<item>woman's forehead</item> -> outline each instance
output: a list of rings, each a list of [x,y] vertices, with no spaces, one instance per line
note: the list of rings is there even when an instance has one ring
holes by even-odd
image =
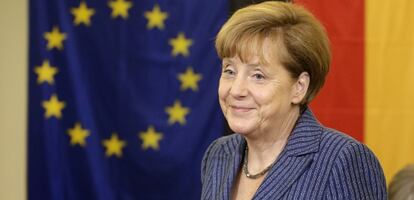
[[[235,56],[223,58],[223,62],[228,63],[226,62],[231,63],[242,62],[242,63],[250,65],[260,65],[262,63],[259,57],[260,56],[254,55],[249,55],[248,57],[244,57],[244,59],[242,59],[242,57],[240,55],[236,54]]]
[[[226,56],[226,58],[238,58],[244,63],[251,63],[268,64],[271,62],[279,62],[278,55],[281,49],[278,46],[277,42],[271,39],[267,38],[263,38],[261,41],[257,38],[250,40],[244,40],[240,41],[239,45],[233,48],[230,55]]]

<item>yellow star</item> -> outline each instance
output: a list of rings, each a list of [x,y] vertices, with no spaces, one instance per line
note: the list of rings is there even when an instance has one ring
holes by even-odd
[[[194,42],[190,39],[187,39],[184,34],[185,33],[180,32],[177,37],[169,40],[169,44],[173,47],[172,51],[172,55],[175,56],[179,55],[177,54],[181,54],[184,56],[188,56],[189,54],[189,48],[192,44]]]
[[[164,20],[168,18],[168,13],[166,12],[161,12],[159,5],[156,4],[153,9],[152,11],[148,11],[144,13],[145,19],[146,17],[148,21],[147,25],[147,29],[151,29],[155,27],[156,27],[161,30],[164,28]]]
[[[77,144],[83,147],[84,146],[86,145],[86,141],[85,143],[86,137],[88,137],[90,135],[89,131],[86,129],[84,129],[82,128],[80,123],[78,121],[73,128],[68,130],[68,133],[71,138],[70,144],[71,143],[73,146]]]
[[[52,50],[50,49],[56,48],[59,50],[63,49],[63,42],[66,38],[66,33],[64,33],[60,32],[59,28],[55,26],[52,30],[53,31],[44,33],[44,37],[47,41],[48,42],[47,47],[48,50]]]
[[[110,8],[111,6],[112,12],[111,14],[112,18],[116,18],[116,17],[120,16],[125,19],[128,18],[128,10],[133,6],[132,2],[130,2],[123,0],[113,0],[115,1],[110,1],[108,4]]]
[[[182,73],[178,75],[178,78],[181,82],[181,90],[186,90],[190,88],[194,91],[197,91],[198,89],[198,80],[199,82],[202,78],[202,76],[203,75],[194,73],[193,69],[190,66],[186,71],[185,73]]]
[[[126,142],[122,140],[119,139],[116,133],[113,133],[110,139],[105,140],[102,142],[106,149],[106,156],[109,157],[113,155],[120,157],[122,156],[122,149],[126,146]]]
[[[186,123],[185,116],[190,112],[190,108],[182,107],[181,102],[177,100],[173,103],[175,104],[171,107],[167,107],[165,110],[169,115],[168,123],[171,124],[175,124],[173,123],[178,122],[182,125],[184,125]]]
[[[95,13],[95,10],[91,8],[88,8],[85,2],[81,2],[78,8],[73,8],[72,7],[71,12],[74,16],[75,17],[74,22],[75,25],[79,25],[82,23],[88,26],[91,24],[90,19]]]
[[[49,100],[48,101],[44,101],[43,100],[42,105],[46,112],[45,113],[45,117],[48,118],[52,117],[53,116],[57,118],[58,119],[60,119],[62,115],[61,111],[65,106],[65,102],[61,101],[59,101],[56,94],[53,94]]]
[[[140,132],[139,137],[142,141],[142,147],[144,150],[149,148],[153,148],[154,150],[158,150],[159,148],[159,142],[163,137],[162,133],[160,133],[156,132],[153,126],[149,126],[149,127],[146,132]]]
[[[35,72],[38,76],[37,83],[40,84],[44,82],[48,82],[50,84],[54,84],[54,76],[58,71],[58,69],[56,67],[50,66],[50,64],[48,60],[44,60],[42,66],[36,66],[34,70]]]

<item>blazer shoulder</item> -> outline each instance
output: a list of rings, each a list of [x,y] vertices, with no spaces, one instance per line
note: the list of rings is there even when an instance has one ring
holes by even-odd
[[[324,136],[322,136],[322,140],[321,145],[328,146],[332,146],[338,149],[337,155],[335,160],[337,165],[340,164],[349,164],[349,162],[360,162],[364,163],[373,161],[379,163],[375,155],[371,150],[366,144],[362,143],[357,140],[346,134],[330,128],[325,128]],[[325,147],[324,149],[329,149]]]
[[[340,165],[352,165],[359,164],[363,165],[368,164],[367,168],[368,167],[370,168],[374,167],[378,171],[382,171],[382,169],[377,158],[368,146],[360,142],[348,135],[339,131],[329,128],[324,127],[321,139],[319,156],[321,160],[329,160],[334,162],[333,164],[337,166]]]
[[[339,151],[335,160],[337,165],[345,165],[355,163],[370,163],[375,162],[375,166],[380,167],[379,163],[377,158],[373,152],[366,144],[362,143],[357,140],[346,134],[330,128],[325,128],[326,132],[326,136],[324,137],[325,143],[335,143],[338,148],[339,146]]]
[[[330,171],[329,182],[326,195],[328,195],[328,199],[333,199],[338,198],[341,196],[346,198],[344,199],[385,199],[386,195],[386,186],[385,177],[381,166],[375,154],[370,150],[368,146],[343,133],[326,127],[322,138],[321,147],[326,154],[334,152],[332,158],[333,164]],[[338,196],[329,196],[333,194],[340,195]]]
[[[365,145],[348,135],[344,133],[334,129],[325,127],[322,127],[322,131],[321,142],[320,147],[321,145],[321,149],[326,149],[333,148],[337,149],[338,153],[350,146],[365,146]]]

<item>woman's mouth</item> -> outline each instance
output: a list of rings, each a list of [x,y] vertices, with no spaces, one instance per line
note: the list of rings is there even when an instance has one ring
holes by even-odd
[[[243,113],[248,112],[254,108],[242,106],[230,106],[231,110],[234,112],[239,113]]]

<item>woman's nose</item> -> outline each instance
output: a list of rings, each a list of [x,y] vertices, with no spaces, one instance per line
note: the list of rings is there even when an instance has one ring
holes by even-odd
[[[248,93],[247,82],[244,78],[239,76],[240,77],[236,77],[236,78],[233,82],[231,86],[230,93],[233,97],[238,98],[247,96]]]

